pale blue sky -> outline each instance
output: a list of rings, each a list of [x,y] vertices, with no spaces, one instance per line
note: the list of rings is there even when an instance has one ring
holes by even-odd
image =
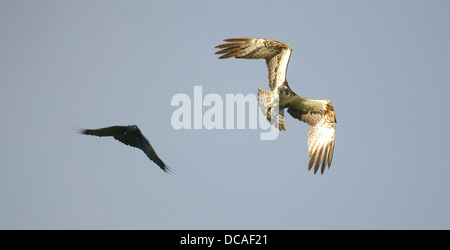
[[[450,96],[450,1],[440,1],[129,1],[2,1],[0,6],[0,109],[2,138],[0,142],[0,229],[450,229],[450,185],[448,100]],[[286,119],[287,130],[274,141],[259,141],[260,130],[174,130],[171,125],[171,115],[177,109],[169,104],[177,92],[193,96],[194,85],[202,85],[203,94],[214,93],[219,95],[256,93],[258,87],[268,89],[267,70],[263,60],[218,60],[214,47],[229,37],[262,37],[284,42],[293,47],[287,78],[292,89],[304,97],[332,100],[337,116],[336,146],[332,167],[321,176],[307,171],[307,136],[308,126],[290,117]],[[111,139],[83,136],[76,133],[75,127],[93,128],[137,124],[150,141],[161,158],[177,173],[166,175],[140,151]]]

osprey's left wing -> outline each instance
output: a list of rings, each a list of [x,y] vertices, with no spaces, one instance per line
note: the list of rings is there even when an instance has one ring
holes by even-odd
[[[337,121],[336,118],[333,106],[329,100],[317,100],[304,98],[299,96],[295,96],[293,101],[287,105],[289,115],[306,123],[312,127],[308,133],[308,156],[311,157],[308,167],[309,171],[314,164],[314,174],[318,171],[320,165],[321,168],[322,175],[328,163],[328,169],[331,164],[334,152],[335,138],[335,125]]]

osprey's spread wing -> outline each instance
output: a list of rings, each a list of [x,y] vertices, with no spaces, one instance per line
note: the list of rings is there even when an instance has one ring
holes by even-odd
[[[167,173],[172,170],[160,159],[156,153],[148,140],[142,133],[139,128],[135,125],[131,125],[129,126],[114,126],[96,129],[83,129],[79,131],[81,134],[99,136],[113,136],[117,140],[127,145],[141,149],[148,157],[150,159],[158,165],[163,171]]]
[[[308,131],[308,156],[311,157],[308,167],[308,171],[314,166],[314,173],[318,172],[319,166],[321,169],[321,173],[323,174],[327,163],[329,168],[332,161],[334,151],[335,139],[335,125],[337,121],[336,118],[334,108],[329,100],[317,100],[304,98],[294,94],[289,98],[291,99],[286,106],[288,112],[291,116],[304,122],[313,127]]]
[[[265,59],[266,61],[269,73],[269,84],[271,91],[259,89],[258,94],[259,105],[269,121],[281,130],[285,130],[284,117],[284,109],[287,108],[288,113],[292,116],[312,126],[308,134],[308,156],[311,157],[308,167],[309,171],[314,165],[314,173],[316,173],[320,166],[322,175],[326,166],[330,167],[333,155],[335,142],[335,130],[336,118],[334,108],[329,100],[318,100],[301,97],[295,94],[290,88],[286,79],[286,73],[292,49],[289,45],[279,42],[266,39],[248,38],[234,38],[223,40],[227,43],[215,47],[221,49],[215,54],[224,54],[218,58],[223,59],[233,57],[237,58],[256,59]],[[277,117],[273,116],[278,113]]]
[[[249,38],[232,38],[223,40],[228,43],[216,46],[219,50],[214,54],[224,54],[218,58],[220,59],[224,59],[232,57],[250,59],[265,59],[269,73],[269,86],[272,91],[283,84],[286,80],[286,72],[292,49],[289,45],[279,42],[267,39]]]

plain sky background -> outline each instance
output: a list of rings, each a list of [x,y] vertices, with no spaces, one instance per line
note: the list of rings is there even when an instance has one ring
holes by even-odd
[[[17,1],[1,0],[0,8],[0,229],[450,229],[449,97],[450,92],[450,1],[416,1],[72,1]],[[307,125],[287,116],[286,129],[275,141],[260,141],[260,129],[225,130],[174,130],[171,125],[171,115],[178,108],[171,106],[171,98],[179,92],[193,97],[194,85],[202,85],[203,95],[214,93],[219,95],[256,93],[258,87],[268,89],[267,71],[264,60],[218,60],[214,47],[229,37],[261,37],[281,41],[293,47],[287,78],[292,89],[304,97],[331,100],[337,114],[336,145],[332,167],[322,175],[307,171]],[[122,144],[113,139],[78,135],[75,127],[93,128],[137,124],[160,156],[176,173],[166,175],[139,150]]]

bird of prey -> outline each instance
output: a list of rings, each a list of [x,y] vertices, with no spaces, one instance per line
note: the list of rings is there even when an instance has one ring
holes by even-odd
[[[148,157],[151,160],[159,166],[163,171],[167,173],[171,172],[171,170],[158,156],[154,150],[148,139],[143,135],[139,128],[135,125],[131,125],[127,126],[114,126],[96,129],[82,129],[79,131],[81,134],[98,136],[102,137],[109,136],[113,136],[117,140],[127,145],[141,149]]]
[[[266,39],[254,38],[232,38],[223,40],[227,43],[216,46],[217,49],[222,49],[215,53],[221,55],[218,59],[224,59],[233,57],[237,58],[252,59],[265,59],[269,73],[268,75],[270,91],[265,90],[258,88],[258,95],[259,105],[263,113],[271,123],[281,131],[286,129],[284,119],[284,109],[287,108],[287,112],[293,117],[312,126],[308,133],[308,156],[311,157],[308,166],[309,171],[314,165],[314,175],[321,168],[322,175],[327,164],[329,169],[333,156],[335,141],[335,130],[336,118],[334,108],[329,100],[323,100],[304,98],[294,93],[289,86],[286,77],[287,68],[292,50],[289,45],[276,41]]]

